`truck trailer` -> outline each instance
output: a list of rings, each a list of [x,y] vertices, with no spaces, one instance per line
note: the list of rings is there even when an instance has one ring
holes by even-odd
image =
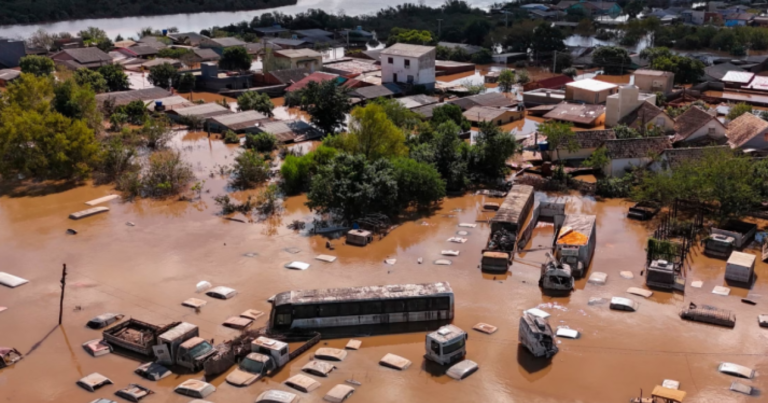
[[[556,256],[560,262],[570,265],[574,277],[581,277],[585,275],[588,269],[595,251],[596,243],[596,216],[592,215],[572,214],[567,215],[558,234],[555,246]]]
[[[532,186],[524,185],[514,185],[510,190],[495,215],[490,221],[491,231],[485,248],[482,252],[481,267],[482,271],[506,273],[514,258],[517,237],[530,213],[534,200],[534,190]]]
[[[708,256],[723,259],[728,259],[734,250],[742,250],[753,240],[757,231],[757,225],[755,224],[734,220],[729,220],[724,224],[711,229],[711,235],[704,240],[704,253]]]

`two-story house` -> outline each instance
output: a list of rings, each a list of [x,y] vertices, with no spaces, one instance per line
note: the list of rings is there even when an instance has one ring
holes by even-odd
[[[402,83],[416,85],[423,85],[429,90],[434,90],[435,84],[435,67],[436,51],[435,47],[399,43],[385,49],[381,52],[380,59],[382,70],[382,83]]]

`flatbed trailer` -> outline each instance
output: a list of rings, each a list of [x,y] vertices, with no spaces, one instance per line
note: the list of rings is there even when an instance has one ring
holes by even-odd
[[[121,350],[149,357],[154,357],[153,346],[158,345],[158,336],[182,323],[180,322],[174,322],[168,325],[161,326],[152,324],[134,319],[130,319],[104,331],[103,336],[104,341],[110,345],[116,350]]]
[[[485,248],[482,252],[481,269],[490,272],[506,272],[513,261],[518,235],[530,214],[534,201],[534,190],[532,186],[526,185],[514,185],[508,193],[504,201],[499,207],[494,216],[490,221],[491,229]]]

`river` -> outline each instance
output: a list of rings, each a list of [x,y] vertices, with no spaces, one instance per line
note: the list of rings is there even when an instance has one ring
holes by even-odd
[[[25,38],[38,29],[43,29],[50,32],[65,32],[76,33],[90,26],[96,27],[104,30],[111,38],[119,34],[125,37],[135,36],[142,27],[151,27],[155,29],[163,29],[176,26],[181,32],[199,31],[214,26],[223,26],[244,21],[250,22],[253,17],[264,13],[277,11],[287,14],[295,14],[312,8],[321,9],[330,13],[342,13],[353,16],[374,13],[385,7],[408,3],[416,3],[416,0],[395,0],[385,3],[375,0],[299,0],[296,5],[276,8],[247,11],[223,12],[146,16],[105,19],[90,19],[65,21],[43,24],[0,26],[0,37],[17,38]],[[498,1],[492,0],[469,0],[474,7],[487,8]],[[441,6],[445,0],[420,0],[426,5],[433,6]]]

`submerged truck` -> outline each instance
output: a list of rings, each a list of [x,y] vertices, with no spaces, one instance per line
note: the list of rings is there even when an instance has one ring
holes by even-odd
[[[728,259],[731,254],[734,250],[741,250],[747,246],[753,240],[757,230],[757,225],[755,224],[734,220],[728,220],[725,224],[711,229],[711,235],[703,241],[704,245],[704,252],[707,256],[724,259]]]
[[[517,237],[530,213],[534,200],[534,190],[532,186],[524,185],[514,185],[510,190],[495,215],[490,221],[491,229],[486,248],[482,252],[481,267],[482,271],[506,273],[514,258]]]
[[[426,335],[425,346],[426,351],[425,358],[442,365],[451,365],[462,360],[466,355],[466,341],[468,338],[468,334],[460,328],[454,325],[449,325],[444,326],[433,332]]]
[[[160,326],[134,319],[129,320],[108,329],[103,332],[103,338],[106,343],[113,347],[114,351],[121,351],[148,357],[154,357],[154,352],[153,347],[158,344],[157,339],[159,335],[182,323],[176,322],[164,326]]]
[[[650,288],[665,290],[677,290],[685,292],[685,279],[681,277],[675,268],[674,264],[666,260],[660,259],[652,261],[646,270],[646,285]]]
[[[559,350],[554,341],[554,334],[548,322],[544,319],[526,312],[523,312],[519,325],[519,342],[531,352],[536,357],[542,357],[549,358],[556,354]]]
[[[539,286],[545,291],[552,293],[568,293],[572,291],[574,287],[574,281],[571,268],[568,264],[557,261],[548,251],[547,253],[547,262],[541,266],[541,276],[539,282]]]
[[[574,277],[582,277],[587,271],[593,257],[596,245],[596,216],[592,215],[572,214],[567,215],[557,236],[555,246],[556,258],[561,262],[570,266]]]
[[[215,358],[206,362],[205,372],[206,378],[212,378],[226,371],[239,360],[238,368],[229,375],[226,379],[228,383],[238,386],[246,386],[265,376],[269,376],[318,343],[321,338],[321,333],[315,333],[314,336],[297,349],[289,352],[289,347],[287,343],[262,336],[254,337],[247,333],[232,341],[225,343],[225,348],[220,348]]]

